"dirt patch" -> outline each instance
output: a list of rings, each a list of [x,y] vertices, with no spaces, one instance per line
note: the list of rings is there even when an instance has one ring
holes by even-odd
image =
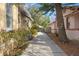
[[[69,56],[79,56],[79,41],[77,40],[70,40],[69,43],[61,43],[58,37],[59,36],[54,35],[56,34],[48,33],[48,36],[53,40],[54,40],[55,43],[62,49],[63,49],[64,52]]]

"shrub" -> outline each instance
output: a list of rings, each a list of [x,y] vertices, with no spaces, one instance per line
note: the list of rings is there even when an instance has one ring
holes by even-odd
[[[33,36],[37,34],[37,30],[35,29],[31,29],[31,32]]]
[[[33,36],[37,34],[38,28],[39,27],[35,24],[33,24],[30,30]]]
[[[27,36],[28,32],[25,30],[17,30],[19,31],[6,32],[1,32],[0,35],[0,45],[1,47],[4,43],[5,45],[4,44],[5,49],[0,50],[0,52],[3,51],[4,52],[3,55],[20,55],[17,53],[20,53],[24,50],[22,49],[26,49],[23,47],[27,47],[29,42],[28,41]],[[3,48],[2,46],[1,48]],[[7,53],[7,51],[8,51],[8,52]]]

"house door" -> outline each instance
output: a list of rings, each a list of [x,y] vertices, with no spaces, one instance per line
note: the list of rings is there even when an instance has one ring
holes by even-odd
[[[7,3],[6,6],[6,31],[12,31],[13,24],[12,21],[13,23],[12,11],[12,4],[11,3]]]

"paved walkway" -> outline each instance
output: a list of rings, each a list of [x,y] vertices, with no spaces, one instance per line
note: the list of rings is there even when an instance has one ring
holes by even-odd
[[[27,47],[29,48],[25,48],[27,49],[23,52],[22,56],[66,56],[66,53],[65,55],[64,50],[63,52],[61,48],[56,45],[58,44],[55,44],[55,42],[49,38],[47,34],[40,32],[39,31],[36,37],[36,38],[31,41],[29,46]]]

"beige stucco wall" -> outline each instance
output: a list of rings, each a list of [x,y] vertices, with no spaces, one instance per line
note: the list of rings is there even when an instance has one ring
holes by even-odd
[[[73,16],[71,16],[69,17],[70,29],[74,29],[75,27],[75,17]]]
[[[66,32],[67,36],[70,40],[77,39],[79,40],[79,30],[72,30],[73,29],[79,28],[79,12],[78,14],[68,15],[69,19],[67,20],[70,22],[70,26],[69,29],[72,29],[70,30],[66,29]],[[65,29],[66,27],[66,19],[68,12],[69,14],[73,12],[68,10],[67,10],[65,14],[64,15],[64,19]],[[66,18],[65,16],[66,14]]]
[[[55,30],[54,23],[52,23],[48,26],[51,27],[51,32],[54,33],[55,33]]]
[[[21,29],[21,15],[19,11],[18,18],[18,28]]]
[[[66,31],[67,37],[71,40],[78,39],[79,41],[79,30],[72,30],[73,29],[79,28],[79,13],[77,14],[71,15],[67,15],[73,12],[69,10],[68,10],[64,13],[63,14],[64,18],[63,16],[64,19],[64,23]],[[70,18],[68,19],[70,23],[70,28],[71,30],[68,30],[66,27],[66,17],[68,16]],[[48,25],[53,29],[56,29],[57,27],[56,28],[54,23],[50,24],[52,25]],[[53,30],[52,30],[51,29],[52,33],[56,32]]]
[[[16,5],[13,5],[12,9],[13,13],[13,30],[17,30],[18,28],[18,7],[17,9]]]
[[[57,26],[56,22],[52,22],[54,23],[49,24],[49,27],[51,27],[51,32],[53,33],[57,32]]]
[[[79,29],[79,13],[75,15],[75,28],[78,29]]]
[[[66,19],[68,16],[68,20],[70,23],[70,29],[76,28],[75,27],[75,15],[71,15],[71,13],[74,11],[67,9],[66,9],[64,13],[63,11],[63,15],[65,27],[66,29]]]
[[[0,3],[0,31],[3,30],[7,29],[6,28],[6,8],[5,3]]]
[[[69,22],[70,22],[70,28],[71,30],[68,30],[66,29],[66,34],[67,34],[67,36],[70,40],[73,40],[73,39],[79,39],[79,30],[72,30],[72,29],[76,29],[77,24],[79,24],[79,20],[78,23],[75,22],[76,19],[75,18],[74,16],[72,16],[69,18]],[[65,26],[67,26],[65,25]],[[65,22],[66,23],[66,22]],[[78,26],[79,26],[79,25]]]
[[[78,39],[79,41],[79,30],[74,30],[76,31],[72,30],[66,30],[67,37],[71,40],[76,39]]]
[[[74,29],[75,27],[75,17],[73,16],[69,16],[68,21],[70,24],[69,29]],[[64,17],[64,21],[65,29],[68,29],[66,28],[67,26],[66,22],[67,18],[66,20],[67,17]]]

